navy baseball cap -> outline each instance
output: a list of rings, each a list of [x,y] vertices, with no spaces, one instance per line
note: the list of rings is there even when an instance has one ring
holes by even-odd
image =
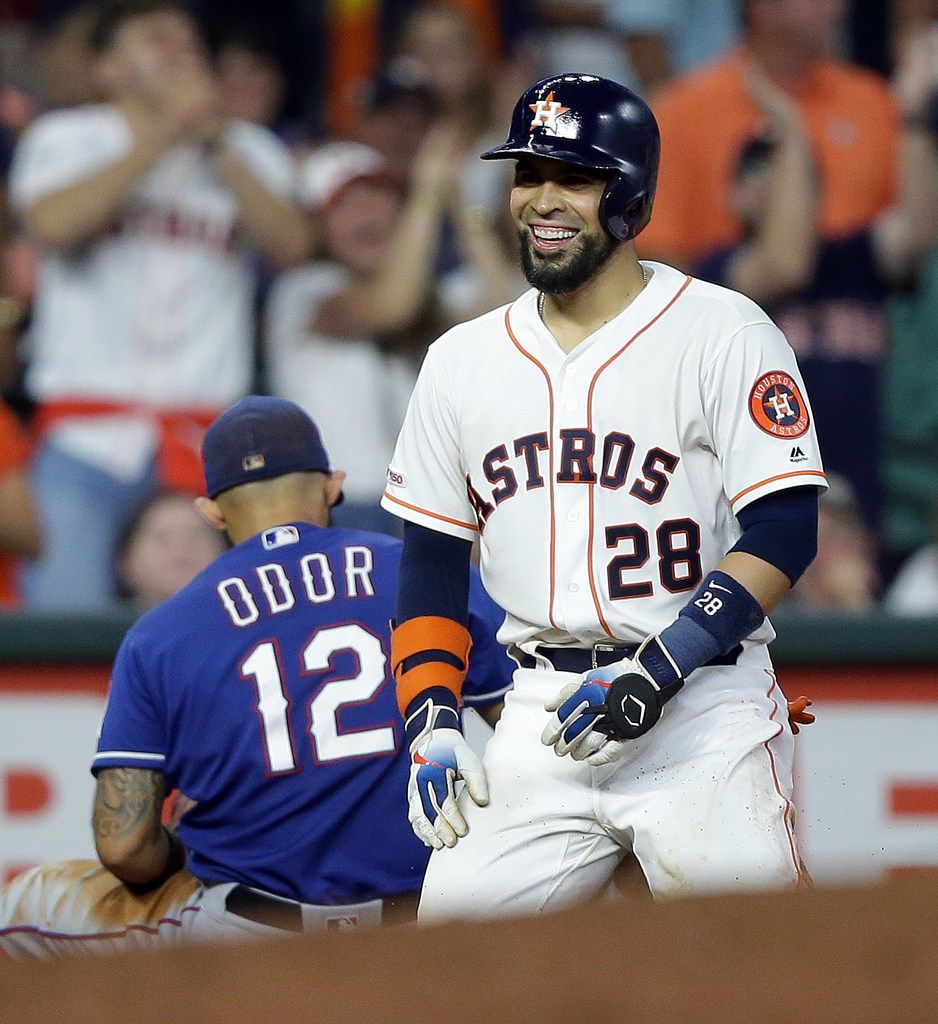
[[[225,490],[250,482],[274,478],[289,473],[305,471],[331,472],[329,459],[316,424],[301,407],[285,399],[266,396],[248,396],[224,412],[211,424],[203,439],[202,456],[207,495],[212,499]]]

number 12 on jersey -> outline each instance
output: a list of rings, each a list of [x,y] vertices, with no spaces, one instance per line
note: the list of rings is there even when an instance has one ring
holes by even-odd
[[[320,763],[392,753],[398,748],[394,725],[346,732],[339,731],[339,714],[343,706],[366,703],[372,700],[385,682],[387,659],[378,638],[356,623],[317,629],[301,652],[302,676],[328,671],[333,654],[349,651],[358,662],[358,672],[352,676],[329,679],[310,700],[308,707],[309,735],[314,760]],[[239,666],[241,678],[254,684],[257,695],[257,712],[269,770],[273,775],[300,771],[289,715],[293,702],[288,693],[278,642],[269,638],[257,644]]]

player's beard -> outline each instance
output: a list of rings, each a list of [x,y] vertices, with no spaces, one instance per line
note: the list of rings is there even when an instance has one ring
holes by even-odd
[[[557,256],[541,256],[534,251],[529,228],[519,230],[523,274],[533,287],[547,294],[566,294],[577,290],[589,281],[605,264],[622,242],[607,233],[586,235],[581,233],[576,250],[572,249]]]

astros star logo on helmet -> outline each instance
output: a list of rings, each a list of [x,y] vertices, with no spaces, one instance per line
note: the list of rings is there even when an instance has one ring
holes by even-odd
[[[557,118],[571,109],[554,100],[554,92],[550,91],[545,98],[528,105],[534,115],[530,125],[531,129],[540,128],[551,133],[557,134]]]

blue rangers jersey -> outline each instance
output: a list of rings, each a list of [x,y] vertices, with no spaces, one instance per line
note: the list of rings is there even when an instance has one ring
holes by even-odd
[[[268,530],[231,549],[175,596],[140,619],[126,635],[113,667],[109,698],[93,768],[130,767],[162,771],[168,788],[177,788],[197,803],[184,817],[178,831],[189,851],[188,868],[203,881],[236,881],[304,902],[328,905],[363,901],[419,889],[429,852],[413,834],[407,818],[408,755],[390,671],[388,625],[393,613],[402,543],[384,535],[294,523]],[[473,644],[464,702],[481,706],[498,701],[509,687],[513,665],[493,637],[503,617],[473,570],[470,592],[470,628]]]

